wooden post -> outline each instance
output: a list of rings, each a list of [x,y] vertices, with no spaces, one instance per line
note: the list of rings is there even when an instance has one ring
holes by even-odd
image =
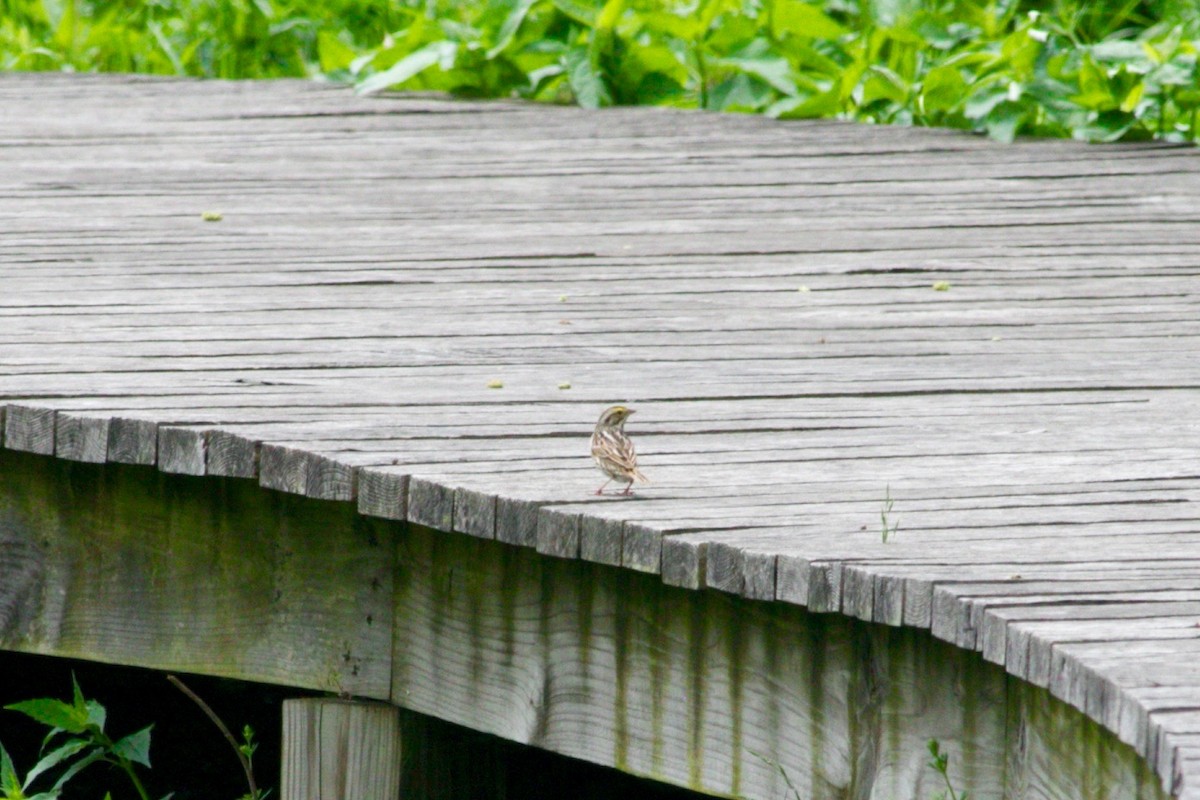
[[[305,698],[285,701],[283,705],[283,724],[281,790],[281,800],[400,800],[401,755],[399,710],[386,704],[326,698]]]

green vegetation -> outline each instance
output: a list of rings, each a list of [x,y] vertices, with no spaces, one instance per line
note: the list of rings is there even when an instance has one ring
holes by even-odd
[[[881,512],[881,539],[883,543],[887,543],[889,539],[897,534],[899,529],[899,523],[891,516],[894,504],[894,500],[890,494],[890,484],[886,486],[885,495]]]
[[[467,96],[517,97],[595,107],[613,104],[658,104],[795,117],[836,117],[869,122],[948,126],[984,132],[1003,141],[1021,133],[1103,140],[1156,137],[1176,141],[1196,141],[1200,108],[1200,5],[1188,0],[823,0],[480,0],[474,3],[449,0],[150,0],[0,0],[0,70],[130,71],[231,78],[322,76],[370,91],[391,87],[448,91]]]
[[[940,742],[936,739],[930,739],[926,746],[932,758],[928,763],[929,767],[939,774],[945,783],[946,789],[935,796],[934,800],[968,800],[968,791],[956,791],[949,777],[949,754],[941,750]]]
[[[137,772],[139,767],[150,768],[151,725],[114,741],[105,732],[107,713],[105,707],[95,700],[85,698],[73,675],[72,679],[73,695],[69,702],[48,698],[30,700],[6,705],[4,709],[20,712],[50,729],[43,740],[38,762],[22,778],[7,750],[0,743],[0,800],[58,800],[66,784],[92,764],[108,764],[124,774],[140,800],[150,800],[150,796]],[[253,772],[252,759],[257,748],[253,729],[248,725],[242,730],[242,740],[238,741],[206,702],[174,676],[168,676],[169,680],[197,704],[219,729],[234,750],[244,771],[250,790],[238,800],[265,800],[270,793],[257,788]],[[35,781],[45,788],[34,792]],[[110,791],[104,798],[113,797]],[[172,793],[161,800],[168,800]]]
[[[107,714],[103,705],[84,697],[77,682],[73,681],[73,699],[69,702],[46,698],[26,701],[4,706],[9,710],[18,711],[51,729],[44,739],[40,761],[21,779],[6,749],[0,744],[0,797],[4,800],[57,800],[65,784],[85,768],[96,763],[105,763],[114,766],[124,773],[141,800],[149,800],[149,796],[138,775],[136,766],[149,767],[150,726],[116,740],[111,739],[105,732]],[[32,784],[41,777],[50,778],[50,771],[62,768],[56,780],[45,790],[30,794]]]
[[[271,793],[257,788],[253,765],[253,757],[259,745],[254,740],[254,729],[248,724],[243,727],[241,741],[235,738],[223,721],[207,703],[181,680],[173,675],[168,675],[166,679],[192,700],[218,729],[234,751],[247,781],[248,791],[239,798],[239,800],[264,800]]]

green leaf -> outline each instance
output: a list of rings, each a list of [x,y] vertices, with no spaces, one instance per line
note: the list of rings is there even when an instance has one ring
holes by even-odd
[[[655,11],[640,14],[639,19],[647,31],[691,43],[700,37],[701,31],[699,21],[693,16],[683,16],[667,11]]]
[[[769,116],[781,119],[803,119],[834,116],[840,110],[842,99],[840,91],[835,87],[825,92],[804,98],[796,97],[789,97],[781,99],[767,108],[765,113]]]
[[[1172,97],[1176,105],[1182,109],[1189,110],[1200,108],[1200,89],[1190,89],[1175,92]]]
[[[861,85],[862,93],[860,100],[861,106],[866,106],[877,100],[884,99],[899,104],[904,104],[907,98],[907,89],[899,75],[883,66],[874,66],[868,69],[865,80]]]
[[[756,77],[782,93],[792,95],[797,94],[797,87],[791,76],[791,66],[784,57],[751,54],[739,55],[712,60],[713,64],[732,68],[742,73]]]
[[[529,11],[538,0],[517,0],[497,31],[495,44],[487,52],[487,58],[492,59],[509,47]]]
[[[976,87],[964,106],[964,115],[971,120],[981,120],[985,118],[1001,103],[1006,101],[1008,97],[1007,87],[994,84],[980,85]]]
[[[87,739],[72,739],[49,753],[39,760],[26,776],[23,788],[27,789],[38,776],[79,752],[89,747],[90,743]]]
[[[1073,137],[1077,139],[1099,142],[1111,142],[1122,138],[1138,122],[1132,114],[1115,110],[1101,112],[1092,122],[1073,130]]]
[[[660,105],[669,103],[684,96],[685,92],[684,86],[670,76],[660,72],[645,73],[637,85],[635,94],[639,102]]]
[[[86,707],[81,709],[58,700],[46,698],[19,702],[5,706],[6,709],[20,712],[49,727],[77,734],[85,731],[90,721]]]
[[[149,752],[152,724],[132,734],[126,736],[115,742],[111,748],[112,754],[150,768]]]
[[[351,47],[342,42],[334,32],[327,30],[320,30],[317,36],[317,47],[319,63],[322,71],[328,73],[350,68],[349,67],[358,54]]]
[[[1117,105],[1111,91],[1107,74],[1091,57],[1085,54],[1078,75],[1080,91],[1070,99],[1081,107],[1097,110],[1111,109]]]
[[[735,74],[716,84],[709,93],[709,109],[735,112],[753,112],[763,108],[775,97],[769,87],[745,74]]]
[[[388,69],[370,76],[356,85],[356,92],[360,94],[369,94],[386,88],[404,83],[434,65],[448,61],[451,65],[457,51],[457,44],[447,40],[440,40],[429,44],[411,53],[398,61]]]
[[[849,31],[817,6],[795,0],[775,0],[771,16],[772,34],[777,40],[785,35],[791,35],[803,38],[836,39],[844,35]]]
[[[18,799],[23,797],[23,787],[10,756],[5,748],[0,743],[0,791],[3,791],[6,798],[14,798]]]
[[[597,12],[596,8],[575,0],[553,0],[554,6],[571,19],[590,28],[594,28],[596,24]]]
[[[936,113],[946,111],[958,105],[963,99],[966,93],[966,83],[957,69],[953,67],[941,66],[928,71],[922,83],[921,98],[922,107],[925,113]]]
[[[1141,100],[1144,94],[1146,86],[1145,82],[1138,82],[1131,88],[1122,101],[1119,107],[1119,111],[1130,113],[1134,112]]]
[[[1018,103],[1007,101],[996,106],[987,116],[984,122],[984,126],[990,138],[1000,142],[1009,143],[1013,141],[1027,117],[1026,110]]]
[[[103,732],[106,724],[106,711],[105,707],[95,700],[88,700],[85,704],[88,725],[92,727],[99,732]]]
[[[626,0],[607,0],[601,11],[597,17],[594,27],[598,30],[610,30],[614,28],[619,18],[625,7]]]
[[[568,81],[577,102],[580,106],[587,108],[597,108],[613,104],[611,95],[599,71],[595,66],[591,58],[587,47],[576,46],[569,49],[564,55]]]

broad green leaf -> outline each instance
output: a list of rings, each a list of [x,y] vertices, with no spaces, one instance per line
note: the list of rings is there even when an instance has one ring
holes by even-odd
[[[1181,90],[1174,93],[1172,98],[1176,105],[1185,110],[1194,110],[1200,107],[1200,89],[1192,89],[1190,90]]]
[[[351,64],[357,56],[356,51],[343,42],[334,32],[327,30],[320,30],[317,36],[317,47],[319,63],[322,71],[327,73],[350,68]]]
[[[152,725],[124,737],[114,743],[111,748],[111,752],[117,756],[147,767],[151,766],[149,759],[149,753]]]
[[[369,94],[386,88],[404,83],[434,65],[448,60],[452,61],[457,50],[456,42],[441,40],[427,45],[401,59],[388,69],[360,81],[356,86],[356,92],[360,94]]]
[[[1027,117],[1026,110],[1019,104],[1010,101],[1006,101],[996,106],[987,116],[984,122],[984,127],[990,138],[1000,142],[1009,143],[1013,141]]]
[[[839,91],[835,88],[806,98],[792,97],[783,98],[767,108],[765,113],[770,116],[781,119],[802,119],[835,116],[840,110],[842,99]]]
[[[683,97],[686,93],[685,87],[681,83],[670,76],[660,72],[650,72],[643,75],[636,88],[636,95],[640,103],[646,103],[658,105],[669,104]]]
[[[689,78],[688,70],[673,50],[662,44],[628,47],[620,63],[619,71],[624,85],[634,87],[633,95],[638,103],[657,103],[676,96],[677,92],[682,91]],[[644,95],[642,91],[649,91],[650,95]]]
[[[594,108],[611,105],[612,99],[608,88],[592,60],[587,47],[577,46],[568,50],[564,55],[568,81],[577,102],[581,107]]]
[[[87,700],[85,704],[88,725],[98,731],[103,732],[106,724],[106,708],[96,700]]]
[[[1122,63],[1126,64],[1135,63],[1144,63],[1148,69],[1150,59],[1142,43],[1126,39],[1118,39],[1097,43],[1089,48],[1093,58],[1099,61]]]
[[[607,0],[596,20],[594,28],[599,29],[603,29],[610,30],[614,28],[619,18],[625,7],[626,0]]]
[[[735,56],[712,60],[712,64],[728,67],[761,80],[782,93],[792,95],[797,94],[797,87],[791,77],[791,66],[784,57],[739,57]]]
[[[1111,109],[1117,104],[1111,91],[1107,74],[1091,57],[1085,54],[1081,64],[1078,76],[1080,91],[1072,97],[1072,101],[1085,108],[1099,110]]]
[[[943,112],[955,107],[964,99],[966,92],[966,83],[957,68],[942,66],[930,70],[923,79],[921,94],[921,105],[926,114]]]
[[[702,31],[696,18],[692,16],[683,16],[667,11],[655,11],[640,14],[639,19],[645,28],[651,32],[690,42],[698,38]]]
[[[793,95],[797,93],[796,84],[792,78],[792,66],[782,55],[776,55],[769,41],[760,37],[723,59],[713,59],[713,65],[729,67],[759,79],[786,95]]]
[[[970,120],[981,120],[991,113],[993,109],[1008,98],[1008,92],[1007,87],[993,83],[983,84],[972,88],[972,93],[964,106],[964,115]]]
[[[1138,122],[1132,114],[1114,110],[1100,113],[1092,122],[1073,130],[1073,138],[1097,142],[1111,142],[1122,138]]]
[[[1136,109],[1144,94],[1146,86],[1145,82],[1140,82],[1133,85],[1133,86],[1122,101],[1119,107],[1119,111],[1130,113]]]
[[[783,54],[791,60],[796,72],[814,77],[840,78],[846,69],[836,61],[818,50],[809,42],[794,41],[788,44]]]
[[[817,6],[795,0],[774,0],[774,6],[770,17],[773,28],[772,35],[777,39],[789,34],[803,38],[836,39],[846,34],[848,30]]]
[[[880,99],[885,99],[898,104],[903,104],[907,98],[907,90],[901,78],[894,72],[884,67],[874,66],[868,70],[862,86],[861,105],[866,106]]]
[[[49,727],[77,734],[86,731],[89,721],[87,708],[80,709],[59,700],[46,698],[19,702],[5,706],[6,709],[20,712]]]
[[[577,22],[583,24],[589,28],[594,28],[596,24],[597,12],[596,6],[577,0],[552,0],[554,6],[567,16]]]
[[[745,74],[735,74],[711,87],[708,99],[710,109],[743,113],[756,111],[762,108],[771,101],[774,95],[769,87]]]

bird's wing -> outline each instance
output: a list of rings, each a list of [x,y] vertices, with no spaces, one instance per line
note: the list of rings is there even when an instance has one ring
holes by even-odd
[[[628,475],[638,475],[636,452],[631,438],[609,431],[602,431],[593,437],[592,448],[593,454],[599,457],[607,459],[615,467]]]

